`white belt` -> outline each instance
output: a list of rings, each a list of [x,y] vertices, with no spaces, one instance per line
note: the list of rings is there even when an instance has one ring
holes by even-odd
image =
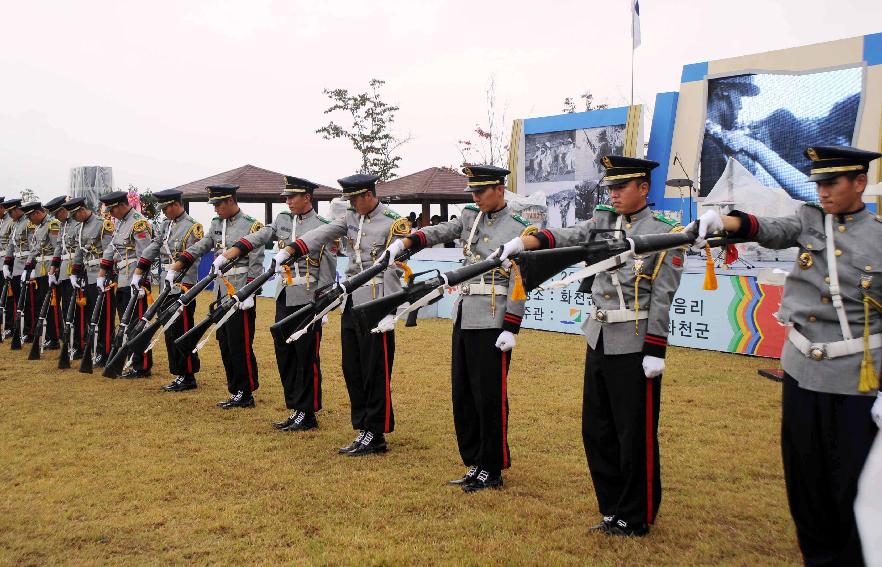
[[[29,257],[30,253],[30,251],[25,251],[23,252],[19,252],[14,254],[14,257],[19,258],[25,258]]]
[[[117,270],[128,266],[133,263],[135,263],[140,259],[136,258],[131,258],[129,259],[123,260],[116,263]]]
[[[638,320],[648,319],[649,314],[648,310],[640,311],[636,313],[632,310],[627,309],[609,310],[599,310],[595,306],[591,306],[590,312],[590,316],[594,319],[603,323],[612,323],[631,322]]]
[[[64,253],[66,254],[61,254],[59,258],[63,261],[71,259],[73,255],[70,253]]]
[[[225,272],[222,276],[228,276],[235,275],[244,274],[248,273],[249,269],[246,265],[245,267],[232,268]]]
[[[813,343],[793,327],[788,334],[789,341],[803,354],[810,359],[818,361],[826,359],[831,359],[854,354],[862,353],[864,349],[863,337],[849,339],[826,343]],[[869,336],[869,349],[875,349],[882,348],[882,333],[877,333]]]
[[[287,279],[283,276],[283,280],[286,286],[304,285],[308,283],[313,283],[317,281],[316,277],[310,276],[304,276],[292,277],[291,284],[287,283]]]
[[[508,286],[495,285],[479,282],[477,283],[463,284],[461,287],[460,293],[465,296],[472,295],[499,295],[508,296]]]
[[[168,271],[173,265],[174,264],[169,263],[167,264],[161,264],[160,266],[162,270]]]
[[[100,265],[101,261],[100,257],[99,259],[95,259],[86,261],[85,264],[87,266],[93,266]]]

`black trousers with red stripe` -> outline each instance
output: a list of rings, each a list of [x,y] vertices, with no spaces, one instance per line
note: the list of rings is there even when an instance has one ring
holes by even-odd
[[[228,392],[233,395],[240,391],[247,395],[257,390],[259,386],[257,361],[253,350],[254,328],[256,317],[256,306],[245,311],[237,310],[230,318],[216,333],[227,380]]]
[[[274,338],[275,353],[287,409],[313,413],[319,411],[322,406],[322,378],[320,360],[320,349],[322,330],[321,323],[316,323],[308,333],[292,344]],[[275,318],[276,322],[304,306],[286,306],[285,294],[283,292],[276,302]]]
[[[132,353],[132,368],[137,371],[146,372],[153,368],[152,350],[145,352],[136,352]],[[123,313],[131,297],[132,293],[137,293],[132,287],[127,285],[118,287],[115,294],[116,298],[115,302],[118,316],[122,320]],[[130,322],[130,326],[141,317],[148,307],[146,295],[137,300]]]
[[[503,352],[494,345],[502,330],[492,329],[464,330],[460,328],[460,315],[454,327],[452,341],[452,402],[454,423],[460,455],[465,466],[475,466],[494,475],[510,467],[511,462],[507,436],[508,409],[507,380],[511,352]]]
[[[817,392],[801,388],[794,378],[785,373],[783,384],[781,443],[785,480],[790,510],[795,524],[799,545],[806,565],[862,565],[864,561],[854,513],[854,505],[859,477],[878,430],[869,415],[876,396],[844,395]]]
[[[65,317],[67,313],[67,309],[69,302],[74,300],[73,289],[72,285],[69,280],[59,281],[56,287],[56,291],[58,300],[56,308],[58,312],[53,315],[57,317],[58,325],[58,338],[60,339],[64,332]],[[76,329],[76,323],[73,328]],[[72,343],[76,345],[78,343]]]
[[[61,308],[59,294],[56,290],[56,301],[54,306],[50,304],[49,309],[46,315],[45,340],[55,340],[59,339],[60,323],[59,313]],[[34,304],[35,314],[35,318],[39,318],[41,308],[46,295],[49,291],[48,276],[41,276],[34,279],[37,283],[36,292],[36,300]],[[34,328],[36,331],[36,322]]]
[[[391,377],[394,359],[395,347],[394,331],[378,334],[361,332],[358,323],[351,313],[351,300],[341,317],[342,368],[351,404],[351,421],[354,429],[371,431],[376,434],[393,432],[394,428],[394,414],[391,393]]]
[[[626,521],[631,527],[654,523],[661,500],[660,464],[657,433],[660,404],[661,377],[647,379],[642,367],[643,354],[639,352],[620,355],[604,355],[602,334],[598,339],[596,349],[587,348],[584,381],[582,423],[583,443],[601,514]]]
[[[15,292],[13,287],[11,286],[8,292],[5,308],[5,329],[12,329],[12,325],[14,320],[15,309],[14,305],[15,301]],[[13,277],[8,280],[1,275],[0,276],[0,286],[6,286],[7,281],[12,284]]]
[[[199,372],[201,367],[199,357],[197,353],[183,351],[175,345],[174,341],[188,331],[193,326],[197,300],[192,300],[184,309],[181,314],[165,332],[164,337],[168,355],[169,371],[173,376],[192,376]]]
[[[96,353],[106,358],[110,351],[112,343],[114,324],[114,294],[111,290],[104,294],[104,303],[98,325],[98,339]],[[99,294],[99,291],[96,284],[85,285],[86,305],[81,311],[82,318],[79,324],[81,331],[83,349],[88,336],[92,313]]]
[[[31,280],[23,290],[20,276],[13,276],[12,285],[12,289],[14,293],[14,311],[18,310],[21,303],[23,292],[28,293],[27,300],[23,314],[24,328],[24,332],[23,337],[32,337],[40,306],[36,304],[38,300],[38,284]]]

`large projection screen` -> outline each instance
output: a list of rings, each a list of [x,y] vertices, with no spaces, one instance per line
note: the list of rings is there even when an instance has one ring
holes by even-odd
[[[713,189],[729,158],[737,159],[763,186],[780,188],[799,201],[816,201],[817,195],[814,184],[807,181],[809,162],[803,155],[804,148],[811,145],[848,145],[879,151],[882,140],[882,33],[819,44],[684,66],[672,143],[671,160],[678,158],[679,164],[668,169],[668,179],[688,175],[697,183],[693,196],[699,201]],[[682,190],[668,186],[665,193],[665,209],[675,209],[683,196]],[[869,174],[871,184],[880,181],[880,166],[874,162]]]

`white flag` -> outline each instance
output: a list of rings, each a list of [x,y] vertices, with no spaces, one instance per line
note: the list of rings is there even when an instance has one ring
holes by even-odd
[[[633,49],[635,49],[641,45],[640,20],[639,5],[639,0],[633,0],[632,7],[632,29]]]

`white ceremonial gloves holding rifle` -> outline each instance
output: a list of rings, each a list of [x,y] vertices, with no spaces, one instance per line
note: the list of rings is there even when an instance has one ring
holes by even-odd
[[[378,262],[384,258],[385,253],[389,253],[389,262],[392,263],[394,262],[396,257],[401,254],[404,250],[408,248],[405,242],[405,239],[401,238],[393,241],[386,249],[383,254],[380,255],[375,263]]]
[[[212,263],[213,269],[217,272],[225,265],[231,260],[222,255],[218,255]]]
[[[282,247],[277,253],[274,257],[275,265],[275,271],[279,273],[283,272],[283,265],[292,255],[287,251],[286,247]]]
[[[698,236],[694,244],[694,248],[698,249],[704,247],[707,234],[712,234],[718,232],[723,231],[725,227],[722,219],[719,214],[715,209],[711,208],[703,213],[698,220],[691,223],[686,227],[687,232],[694,229],[696,221],[698,224]]]
[[[2,271],[5,279],[9,279],[11,276],[11,272],[9,266],[3,264]]]
[[[372,333],[386,333],[395,330],[395,321],[393,315],[387,315],[382,318],[374,329],[372,329]]]
[[[96,286],[97,286],[99,290],[104,290],[106,283],[106,277],[104,276],[99,275],[96,279]]]
[[[524,243],[521,237],[515,237],[504,244],[500,256],[500,260],[505,261],[510,257],[519,254],[524,251]]]
[[[496,341],[495,346],[503,352],[508,352],[512,350],[516,345],[516,339],[514,334],[508,331],[502,331]]]
[[[140,286],[140,282],[143,277],[143,274],[134,273],[131,278],[131,287],[137,291],[139,298],[144,297],[146,293],[144,289]]]
[[[882,429],[882,392],[879,392],[875,401],[871,409],[871,416],[874,423],[876,424],[877,428]]]

